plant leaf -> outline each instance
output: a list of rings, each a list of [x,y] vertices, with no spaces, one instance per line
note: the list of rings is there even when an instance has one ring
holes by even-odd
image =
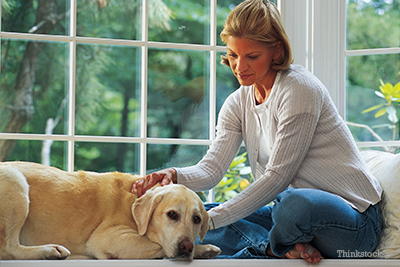
[[[235,197],[238,193],[234,191],[227,191],[229,192],[225,192],[225,195],[230,198],[231,198]]]
[[[363,111],[362,110],[362,114],[375,110],[382,107],[383,106],[385,105],[383,104],[379,104],[381,105],[377,105],[369,108]]]
[[[235,157],[230,166],[230,170],[231,169],[246,161],[246,158],[247,152],[244,152],[244,153]]]
[[[395,94],[398,93],[400,93],[400,82],[398,83],[394,86],[393,91]]]
[[[380,83],[382,87],[385,85],[382,79],[380,79]]]
[[[393,93],[393,85],[389,83],[388,84],[387,82],[381,90],[384,95],[391,96]]]
[[[249,182],[250,181],[244,178],[240,183],[240,188],[243,190],[248,187],[251,183]]]
[[[380,93],[382,92],[376,91],[375,90],[375,94],[380,97],[385,99],[385,98],[384,94]]]
[[[386,114],[386,107],[385,107],[381,109],[375,114],[375,118],[377,118],[385,114]]]
[[[240,170],[240,175],[247,175],[251,174],[251,167],[249,166],[247,166],[243,168]]]

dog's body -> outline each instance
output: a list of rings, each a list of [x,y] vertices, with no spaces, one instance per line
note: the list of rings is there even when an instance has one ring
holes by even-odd
[[[62,259],[70,256],[103,259],[148,259],[168,257],[173,258],[184,257],[189,260],[196,258],[212,258],[220,253],[219,248],[211,245],[193,245],[196,237],[203,238],[208,228],[208,215],[199,198],[195,193],[180,185],[171,185],[152,189],[139,199],[131,191],[132,183],[141,177],[122,173],[66,172],[55,168],[33,163],[21,162],[0,163],[0,259]]]

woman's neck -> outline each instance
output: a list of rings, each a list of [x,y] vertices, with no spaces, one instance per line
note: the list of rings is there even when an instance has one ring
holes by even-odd
[[[278,72],[274,72],[271,78],[267,79],[264,83],[254,85],[255,89],[255,93],[254,91],[256,103],[258,105],[263,103],[267,100],[271,93],[274,83],[277,73]]]

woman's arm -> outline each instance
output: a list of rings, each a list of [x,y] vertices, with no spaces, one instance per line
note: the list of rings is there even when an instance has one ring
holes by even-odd
[[[218,119],[216,138],[214,139],[210,148],[200,162],[194,166],[182,168],[176,168],[177,174],[177,179],[178,183],[183,184],[195,191],[209,190],[218,184],[225,174],[237,153],[242,141],[242,124],[239,103],[238,90],[226,99],[220,111]]]

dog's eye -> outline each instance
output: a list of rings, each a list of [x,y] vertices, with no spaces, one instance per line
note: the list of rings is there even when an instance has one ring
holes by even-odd
[[[173,220],[178,220],[179,218],[178,214],[176,213],[178,212],[173,211],[169,211],[167,214],[168,217]]]
[[[194,224],[198,224],[201,223],[201,218],[198,216],[194,216],[193,219]]]

